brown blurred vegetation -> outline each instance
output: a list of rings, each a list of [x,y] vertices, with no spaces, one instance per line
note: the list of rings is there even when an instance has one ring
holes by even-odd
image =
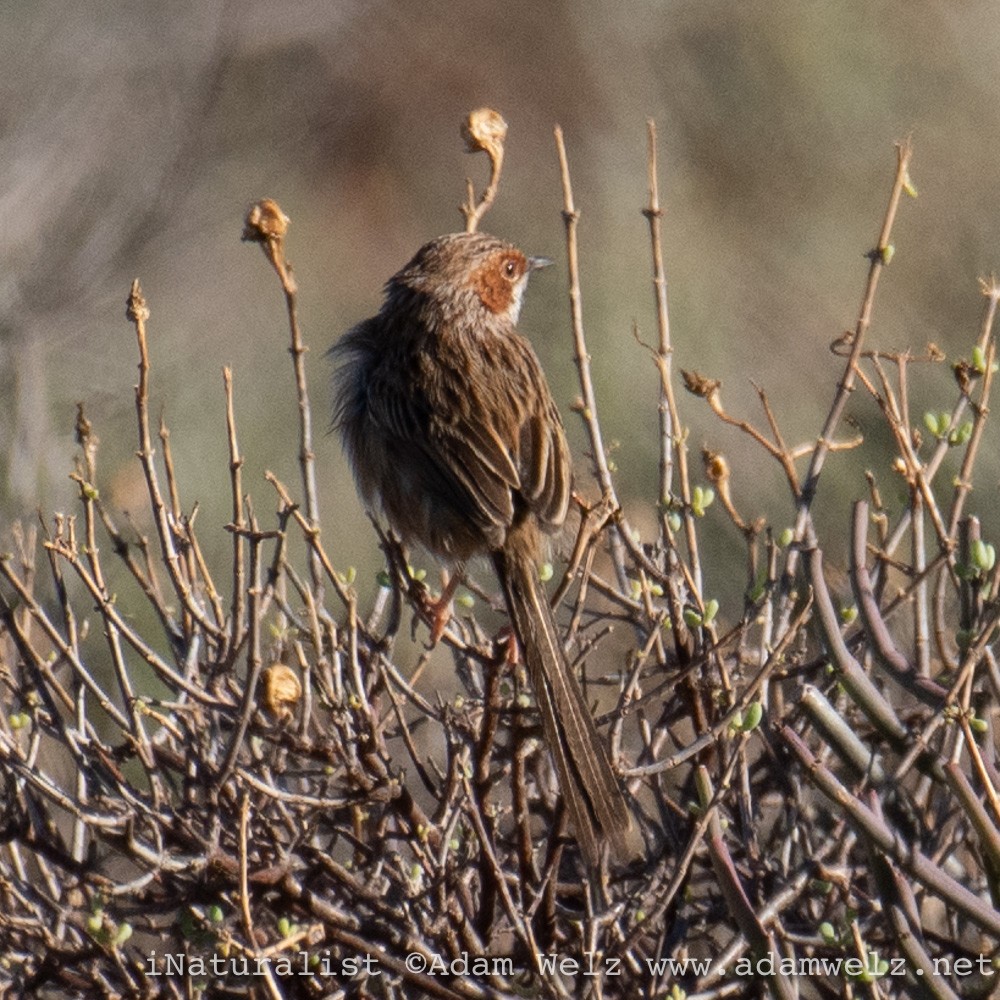
[[[222,522],[225,485],[208,474],[218,456],[212,432],[222,411],[217,371],[229,362],[243,388],[240,418],[255,443],[249,469],[259,471],[286,450],[271,434],[288,399],[274,386],[283,351],[274,304],[249,279],[234,220],[257,195],[277,196],[295,220],[295,265],[306,289],[301,307],[308,340],[317,351],[376,305],[381,282],[427,237],[460,226],[457,206],[465,173],[482,167],[458,156],[454,125],[471,106],[492,103],[513,123],[504,191],[488,225],[532,250],[558,256],[561,240],[552,123],[565,127],[582,212],[581,248],[589,336],[601,363],[595,372],[625,496],[649,496],[655,468],[655,427],[632,408],[637,389],[653,392],[656,374],[629,334],[634,320],[647,338],[654,325],[647,270],[641,254],[644,120],[657,118],[663,148],[666,251],[676,345],[685,363],[724,379],[730,406],[753,403],[748,374],[780,398],[789,430],[807,431],[816,389],[837,367],[817,350],[851,322],[859,265],[883,196],[878,183],[892,140],[914,133],[921,200],[896,234],[901,248],[875,322],[878,342],[919,349],[931,338],[951,354],[968,350],[978,318],[975,278],[997,266],[998,24],[987,3],[663,3],[611,4],[444,4],[89,3],[52,3],[4,8],[0,83],[5,276],[0,301],[1,390],[9,402],[0,433],[0,509],[8,516],[66,504],[74,402],[84,398],[107,443],[104,462],[129,463],[129,404],[116,390],[134,374],[120,304],[133,276],[140,275],[158,317],[156,370],[180,463],[195,473],[206,516]],[[534,286],[524,315],[565,409],[574,393],[561,280],[551,274]],[[332,446],[320,456],[321,492],[360,516],[340,456]],[[778,483],[734,456],[734,473],[753,502],[778,522],[788,511],[767,508]],[[694,415],[692,440],[726,448],[735,442]],[[360,561],[370,549],[364,532],[346,531],[346,559]],[[116,480],[123,508],[131,505],[135,473],[125,464]],[[310,370],[318,400],[326,373],[315,363]],[[854,415],[874,433],[869,408]]]

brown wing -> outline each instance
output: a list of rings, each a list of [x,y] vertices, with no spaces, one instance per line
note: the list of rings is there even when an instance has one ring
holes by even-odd
[[[552,531],[563,522],[568,506],[571,476],[569,455],[562,423],[534,351],[526,340],[511,333],[483,339],[470,356],[468,343],[452,354],[444,344],[410,359],[404,369],[384,364],[369,379],[366,416],[390,445],[398,465],[392,471],[427,493],[441,532],[453,532],[463,519],[468,530],[479,534],[482,548],[499,548],[516,519],[526,511],[536,515],[543,530]],[[421,540],[427,543],[435,528],[430,524]]]
[[[506,491],[507,502],[494,505],[502,517],[497,520],[505,532],[524,512],[534,514],[543,530],[552,531],[561,525],[567,513],[571,483],[571,464],[563,426],[540,364],[529,342],[515,333],[482,342],[477,355],[478,369],[469,381],[464,406],[453,406],[450,412],[462,414],[458,423],[445,429],[441,444],[446,453],[467,459],[470,442],[477,446],[468,465],[476,488],[492,496]]]
[[[478,510],[491,512],[490,546],[499,547],[517,518],[525,513],[534,514],[543,530],[551,532],[563,523],[568,509],[571,475],[570,459],[562,422],[537,358],[529,342],[513,332],[486,339],[478,345],[475,367],[466,379],[460,399],[452,399],[449,406],[435,408],[435,414],[448,413],[452,419],[436,421],[434,439],[444,461],[460,472]],[[447,356],[435,360],[447,365]]]
[[[567,513],[571,487],[571,465],[568,447],[561,419],[547,387],[543,382],[539,409],[529,416],[522,429],[521,466],[521,494],[528,508],[538,519],[541,527],[549,533],[562,525]]]

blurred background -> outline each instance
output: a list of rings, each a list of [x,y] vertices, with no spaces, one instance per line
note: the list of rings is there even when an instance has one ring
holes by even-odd
[[[247,462],[244,482],[260,513],[274,508],[264,468],[298,489],[295,401],[281,292],[258,249],[239,243],[244,211],[257,197],[274,197],[290,217],[289,254],[297,275],[315,410],[324,540],[338,566],[376,564],[378,555],[335,439],[322,434],[329,399],[325,347],[379,305],[382,284],[428,237],[462,227],[458,209],[467,175],[483,185],[486,160],[464,155],[457,126],[469,109],[486,104],[501,110],[510,127],[500,198],[482,226],[558,263],[531,287],[522,321],[543,360],[573,438],[578,471],[587,469],[582,430],[569,408],[577,392],[571,352],[560,192],[552,126],[564,127],[578,207],[585,319],[605,435],[613,446],[621,493],[636,524],[653,518],[657,470],[656,371],[631,332],[652,343],[656,336],[646,225],[646,119],[658,122],[666,260],[676,364],[723,380],[727,408],[762,423],[750,379],[767,390],[790,443],[816,435],[843,367],[827,346],[853,323],[895,167],[894,142],[912,134],[917,201],[904,201],[894,233],[896,252],[875,304],[872,346],[920,350],[932,339],[953,359],[969,354],[984,309],[976,278],[1000,268],[1000,23],[987,0],[867,2],[573,2],[336,2],[39,0],[3,6],[0,16],[0,395],[0,522],[71,506],[74,406],[81,400],[102,442],[99,486],[114,510],[149,517],[135,452],[133,394],[138,356],[123,307],[131,279],[139,276],[151,308],[152,402],[169,424],[186,509],[198,502],[202,545],[227,555],[228,488],[221,367],[234,367],[239,434]],[[741,513],[789,524],[792,508],[779,469],[682,393],[697,479],[702,444],[728,455]],[[864,494],[863,467],[876,470],[890,505],[897,494],[874,405],[857,393],[850,414],[869,439],[861,452],[828,464],[821,492],[828,518],[842,530],[850,497]],[[944,365],[913,370],[914,423],[925,407],[950,408],[955,395],[950,370]],[[718,576],[741,540],[716,504]],[[972,500],[980,514],[996,504],[997,464],[991,465]]]

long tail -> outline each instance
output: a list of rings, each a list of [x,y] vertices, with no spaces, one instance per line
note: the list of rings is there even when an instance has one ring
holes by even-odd
[[[579,686],[564,655],[551,609],[540,582],[534,560],[510,546],[493,554],[494,562],[513,624],[524,652],[541,717],[545,738],[554,759],[577,838],[587,862],[593,867],[599,863],[602,844],[607,843],[613,859],[624,864],[641,857],[644,851],[642,839],[620,787]]]

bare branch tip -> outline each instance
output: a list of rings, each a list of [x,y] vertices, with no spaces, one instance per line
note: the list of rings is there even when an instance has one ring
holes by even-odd
[[[75,432],[77,444],[82,446],[89,440],[92,430],[91,422],[86,418],[84,410],[84,402],[80,401],[76,403],[77,411],[77,415],[75,423]]]
[[[505,138],[509,127],[501,114],[492,108],[485,107],[473,110],[461,124],[460,131],[468,153],[486,152],[492,162],[502,158]]]
[[[273,241],[282,242],[288,230],[291,221],[274,199],[263,198],[252,204],[246,215],[241,239],[248,242],[267,243]]]
[[[721,380],[712,379],[698,372],[682,369],[681,374],[687,391],[702,398],[708,398],[719,391],[722,384]]]
[[[129,295],[127,299],[126,315],[130,322],[137,323],[144,322],[149,318],[150,312],[140,286],[139,278],[135,278],[132,283]]]
[[[491,169],[489,181],[477,204],[471,180],[467,180],[467,200],[459,207],[466,223],[466,232],[475,232],[482,217],[492,205],[496,197],[503,163],[504,147],[508,126],[500,113],[491,108],[484,107],[472,111],[459,127],[468,153],[485,152],[490,161]]]
[[[1000,281],[994,273],[987,277],[979,277],[979,286],[982,295],[988,298],[994,303],[1000,300]]]
[[[905,169],[908,165],[913,152],[912,134],[908,134],[904,140],[897,142],[896,146],[898,163],[900,167]]]

